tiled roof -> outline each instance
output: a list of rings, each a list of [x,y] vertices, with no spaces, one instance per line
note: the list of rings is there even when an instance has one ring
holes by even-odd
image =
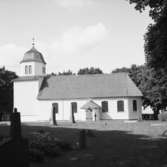
[[[23,59],[20,63],[26,62],[30,62],[35,61],[33,62],[38,62],[46,64],[46,63],[43,57],[42,53],[41,53],[33,46],[30,50],[25,53]]]
[[[133,97],[142,96],[142,92],[138,89],[134,83],[129,77],[127,73],[115,73],[113,74],[107,74],[85,75],[79,75],[59,76],[55,76],[51,75],[44,78],[39,91],[38,98],[40,100],[49,100],[72,99],[93,98],[99,98],[120,97]]]

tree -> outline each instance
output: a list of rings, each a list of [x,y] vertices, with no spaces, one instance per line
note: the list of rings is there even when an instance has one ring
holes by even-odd
[[[148,66],[155,69],[155,71],[159,71],[157,70],[162,69],[166,72],[167,72],[167,65],[166,67],[167,61],[167,56],[166,58],[167,52],[167,28],[166,30],[167,24],[167,11],[166,11],[164,15],[159,19],[157,23],[149,25],[147,33],[145,35],[145,51],[147,63]],[[167,8],[165,9],[167,10]]]
[[[162,16],[166,9],[165,9],[167,5],[167,1],[165,0],[128,0],[130,4],[135,4],[135,9],[140,11],[140,12],[144,11],[147,8],[149,8],[149,14],[151,18],[155,21],[156,21]]]
[[[159,92],[162,92],[162,90],[161,86],[159,82],[160,82],[161,75],[159,75],[159,78],[157,78],[156,73],[150,68],[144,65],[139,66],[135,65],[133,65],[129,68],[125,68],[125,67],[117,69],[112,71],[113,73],[118,72],[128,72],[129,74],[129,75],[136,85],[141,91],[143,95],[143,104],[142,104],[144,108],[150,105],[154,112],[154,118],[157,119],[158,117],[159,110],[163,108],[164,104],[166,104],[165,98],[163,95],[163,100],[160,100],[159,96],[160,98]]]
[[[149,7],[149,14],[154,21],[154,23],[149,25],[147,31],[145,35],[145,52],[147,64],[147,68],[151,73],[151,78],[148,82],[147,85],[151,87],[152,89],[149,93],[150,99],[154,110],[155,116],[161,108],[161,110],[162,110],[166,109],[167,105],[167,74],[167,56],[166,58],[167,52],[167,31],[166,26],[167,28],[167,1],[165,0],[129,0],[129,2],[135,4],[135,9],[136,9],[140,11],[144,11],[146,7]]]
[[[79,70],[77,74],[79,75],[88,74],[101,74],[104,72],[99,68],[89,67],[91,68],[83,68]]]
[[[0,69],[0,112],[2,116],[2,113],[11,113],[13,109],[13,84],[12,80],[18,77],[17,76],[14,72],[13,72],[6,70],[5,71],[5,67],[1,68]]]
[[[117,73],[122,72],[129,73],[130,72],[130,68],[124,67],[120,68],[117,68],[112,71],[112,73]]]
[[[59,72],[58,75],[75,75],[75,73],[74,73],[70,70],[67,71]]]
[[[134,64],[135,65],[133,65],[129,68],[125,67],[121,68],[118,68],[112,71],[112,73],[123,72],[124,72],[128,73],[131,79],[133,80],[137,87],[139,87],[141,83],[143,77],[143,73],[145,69],[145,66],[143,65],[138,66]]]

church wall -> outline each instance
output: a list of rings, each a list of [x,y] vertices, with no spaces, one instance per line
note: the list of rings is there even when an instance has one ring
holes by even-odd
[[[139,96],[138,98],[129,98],[128,102],[129,112],[129,118],[132,119],[138,119],[142,117],[142,100]],[[136,100],[137,104],[137,111],[133,111],[133,100]]]
[[[19,67],[21,67],[20,71],[20,75],[23,76],[30,76],[35,75],[35,63],[33,62],[25,62],[20,64],[22,65]],[[29,66],[31,65],[32,69],[32,73],[30,74],[25,74],[25,67],[26,65]]]
[[[45,68],[45,65],[43,63],[35,62],[35,67],[34,65],[35,69],[35,75],[43,75],[43,71],[42,70],[44,66]]]
[[[77,113],[75,113],[75,119],[79,121],[85,121],[86,119],[86,114],[85,110],[81,109],[81,108],[85,103],[89,101],[89,99],[76,99],[72,100],[68,100],[46,101],[42,101],[44,100],[39,101],[39,113],[41,116],[41,120],[43,116],[43,120],[47,118],[49,120],[50,118],[51,120],[52,103],[58,103],[59,108],[59,112],[56,115],[56,119],[59,120],[70,121],[71,117],[71,103],[73,102],[77,102]],[[138,112],[129,113],[132,112],[132,104],[131,106],[132,99],[124,98],[111,98],[109,99],[93,99],[94,102],[101,106],[101,102],[104,101],[108,101],[108,112],[104,113],[103,114],[100,110],[101,119],[103,120],[116,119],[138,119]],[[123,100],[124,102],[124,112],[118,112],[117,109],[117,101],[119,100]],[[140,111],[141,106],[140,99],[136,99],[138,100],[138,111]]]
[[[23,62],[25,63],[21,63],[21,71],[20,75],[23,76],[30,76],[39,75],[43,75],[43,71],[42,70],[44,66],[45,68],[45,64],[37,62]],[[31,64],[32,69],[32,73],[30,74],[25,74],[25,66],[30,66]]]
[[[21,120],[24,121],[35,121],[37,119],[38,115],[38,102],[37,98],[38,92],[39,82],[37,81],[23,81],[21,82],[14,82],[14,107],[16,107],[21,114]]]

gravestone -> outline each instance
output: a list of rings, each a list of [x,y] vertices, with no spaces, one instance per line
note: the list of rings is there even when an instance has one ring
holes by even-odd
[[[86,129],[85,131],[84,129],[80,131],[79,134],[79,148],[82,149],[86,148]]]
[[[10,140],[8,140],[0,146],[0,166],[7,167],[15,166],[18,167],[29,167],[28,149],[28,143],[27,139],[23,139],[21,133],[21,128],[20,113],[16,111],[18,110],[15,108],[13,113],[11,113],[11,118],[10,116],[11,121],[10,130]]]
[[[10,128],[10,135],[11,139],[16,140],[22,139],[21,138],[21,126],[20,113],[16,111],[18,110],[15,108],[14,107],[14,112],[11,114],[10,119],[11,123]]]

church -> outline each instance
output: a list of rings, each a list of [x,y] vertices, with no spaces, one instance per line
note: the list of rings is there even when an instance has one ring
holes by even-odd
[[[52,121],[53,117],[60,121],[71,121],[72,115],[75,119],[75,121],[88,121],[120,119],[141,119],[142,101],[142,94],[141,92],[130,78],[127,73],[100,74],[82,75],[68,75],[62,76],[47,74],[46,71],[46,63],[44,57],[41,52],[38,51],[33,44],[32,48],[24,54],[23,58],[20,62],[20,76],[14,80],[14,107],[18,109],[21,114],[21,122],[44,121]]]

